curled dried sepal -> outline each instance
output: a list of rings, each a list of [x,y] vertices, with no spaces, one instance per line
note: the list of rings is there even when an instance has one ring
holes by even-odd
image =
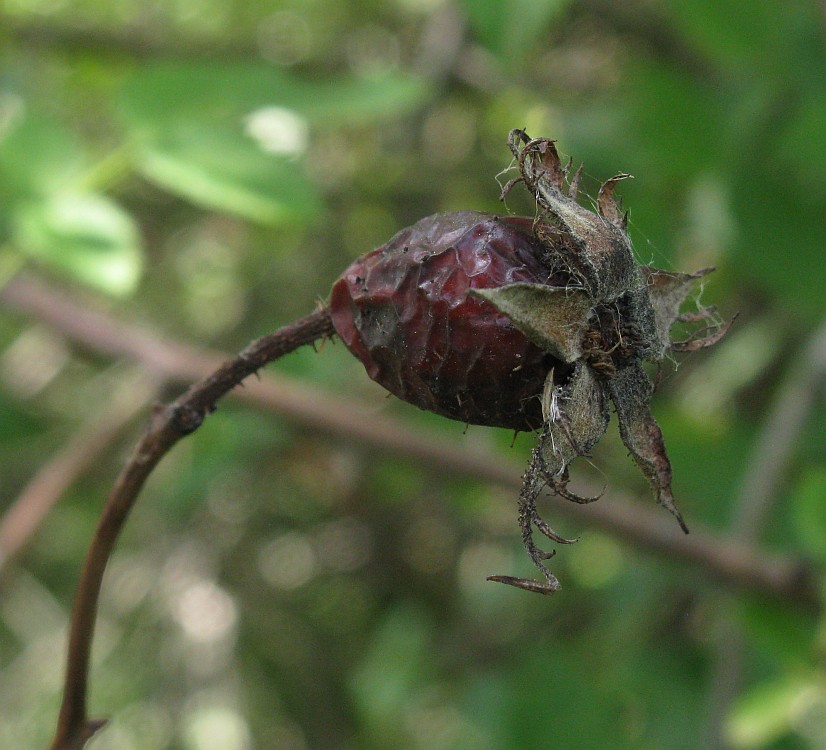
[[[573,178],[574,187],[565,191],[567,168],[563,168],[554,141],[549,139],[529,139],[522,130],[511,131],[509,143],[517,158],[522,179],[534,197],[542,213],[539,220],[560,226],[567,234],[570,242],[564,244],[564,251],[557,254],[557,261],[572,272],[579,282],[595,300],[615,299],[632,286],[637,266],[630,241],[625,230],[625,220],[613,199],[613,188],[617,181],[627,176],[619,175],[604,185],[599,203],[603,215],[599,215],[580,206],[576,199],[579,171]]]
[[[487,581],[498,582],[513,586],[528,591],[545,595],[553,594],[561,588],[560,584],[557,578],[545,568],[544,571],[547,577],[547,583],[538,582],[532,579],[520,578],[504,575],[493,575],[485,577]]]
[[[613,198],[616,185],[621,181],[627,179],[633,179],[632,175],[625,173],[620,173],[607,181],[600,187],[597,201],[600,214],[610,222],[625,231],[627,230],[627,213],[622,212],[621,205]]]
[[[738,315],[724,322],[714,321],[716,307],[705,307],[693,312],[680,313],[681,306],[695,290],[698,281],[716,269],[708,267],[691,274],[685,274],[666,271],[647,266],[640,266],[640,273],[647,287],[656,322],[656,356],[650,359],[660,359],[667,350],[678,352],[690,352],[709,347],[723,338]],[[693,323],[713,321],[701,333],[712,331],[703,336],[698,333],[683,341],[675,342],[670,341],[670,329],[676,321]]]
[[[552,139],[530,139],[522,130],[514,130],[508,143],[518,162],[520,177],[508,185],[524,182],[536,200],[539,211],[534,227],[535,236],[546,245],[550,278],[571,280],[564,287],[522,283],[478,291],[474,294],[492,304],[536,344],[566,365],[548,375],[542,398],[543,427],[526,472],[519,502],[519,516],[524,546],[547,582],[493,575],[488,579],[546,594],[559,589],[559,583],[543,563],[551,554],[538,549],[533,539],[534,527],[557,544],[573,542],[557,534],[539,515],[535,503],[544,489],[577,503],[590,502],[597,498],[583,498],[567,490],[569,464],[578,456],[587,455],[608,428],[610,400],[615,404],[622,440],[651,485],[658,502],[675,516],[684,532],[688,530],[674,502],[671,486],[672,471],[660,429],[649,408],[653,386],[641,364],[645,360],[660,362],[667,351],[693,351],[718,342],[732,323],[714,323],[712,307],[681,316],[680,308],[710,268],[691,274],[673,273],[637,264],[627,232],[627,218],[613,196],[617,183],[630,175],[620,174],[604,183],[597,198],[597,214],[576,203],[580,169],[567,184],[570,163],[564,167]],[[677,320],[712,324],[685,341],[671,343],[669,330]]]
[[[740,313],[733,316],[727,321],[715,327],[714,332],[704,336],[697,335],[683,341],[669,343],[671,350],[677,352],[691,352],[710,347],[720,341],[726,334]]]
[[[695,289],[697,280],[712,272],[715,268],[705,268],[693,274],[686,274],[666,271],[646,266],[640,266],[640,273],[647,290],[655,316],[656,336],[656,358],[661,358],[670,346],[670,329],[679,317],[681,306]]]
[[[487,579],[542,593],[551,593],[559,588],[559,583],[543,563],[553,555],[538,548],[533,538],[533,528],[538,529],[545,537],[557,543],[570,544],[576,541],[559,535],[540,515],[536,506],[537,499],[545,488],[573,502],[586,503],[595,501],[599,497],[582,497],[568,491],[568,465],[575,457],[587,454],[603,435],[609,422],[608,402],[603,388],[587,365],[582,360],[575,365],[573,374],[563,386],[554,382],[554,371],[549,374],[543,397],[543,411],[546,421],[537,446],[533,449],[530,463],[525,473],[519,501],[519,518],[524,546],[535,565],[546,578],[545,585],[528,579],[505,576],[492,576]]]

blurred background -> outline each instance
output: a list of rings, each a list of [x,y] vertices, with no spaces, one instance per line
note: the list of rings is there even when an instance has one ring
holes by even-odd
[[[620,186],[639,260],[682,272],[716,264],[701,299],[741,318],[720,346],[666,363],[654,405],[674,464],[675,494],[690,527],[724,553],[803,566],[819,582],[826,559],[826,433],[822,385],[826,369],[826,6],[819,1],[605,0],[174,0],[4,0],[0,19],[0,746],[45,748],[58,711],[68,615],[77,578],[104,497],[156,401],[170,399],[213,366],[210,360],[311,311],[350,261],[426,214],[464,208],[530,215],[533,206],[519,187],[499,204],[500,187],[513,173],[505,139],[511,127],[558,140],[560,151],[585,164],[585,200],[619,170],[636,176]],[[548,599],[484,581],[487,574],[533,575],[516,523],[516,488],[535,438],[450,422],[386,397],[339,342],[297,352],[263,373],[282,401],[226,399],[200,430],[166,457],[141,496],[111,562],[101,602],[90,696],[92,715],[113,718],[91,748],[208,750],[608,748],[826,748],[826,623],[809,596],[727,576],[699,555],[693,561],[647,545],[548,502],[546,517],[580,544],[562,549],[551,564],[564,589]],[[659,510],[612,427],[591,460],[574,464],[576,481],[607,489],[599,504],[624,510],[628,525]],[[415,447],[427,443],[486,458],[513,480],[493,483],[450,455],[436,471]],[[363,432],[379,422],[391,431],[385,445]]]

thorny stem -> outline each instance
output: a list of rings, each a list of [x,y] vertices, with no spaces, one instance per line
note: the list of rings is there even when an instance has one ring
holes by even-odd
[[[156,407],[147,430],[136,446],[107,499],[84,564],[73,608],[63,698],[56,732],[50,750],[79,750],[105,722],[87,718],[87,691],[91,646],[103,574],[119,533],[147,478],[161,459],[178,441],[198,428],[208,414],[215,410],[217,400],[263,366],[300,347],[334,333],[329,311],[324,308],[253,342],[236,357],[226,362],[212,374],[194,385],[174,402]]]

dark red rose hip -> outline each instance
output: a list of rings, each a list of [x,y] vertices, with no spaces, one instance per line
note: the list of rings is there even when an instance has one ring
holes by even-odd
[[[530,342],[505,316],[488,303],[469,296],[469,289],[493,288],[516,282],[549,283],[549,272],[541,262],[545,249],[532,233],[532,220],[468,211],[427,217],[398,233],[387,244],[357,259],[334,284],[329,302],[334,328],[351,352],[362,361],[370,377],[398,397],[417,406],[466,423],[529,430],[542,426],[540,398],[546,376],[557,360]]]

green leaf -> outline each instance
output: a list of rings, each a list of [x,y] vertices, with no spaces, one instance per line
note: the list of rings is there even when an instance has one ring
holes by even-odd
[[[100,195],[64,194],[44,200],[21,204],[13,213],[13,237],[16,245],[24,254],[76,279],[113,295],[126,295],[135,289],[141,272],[142,255],[138,231],[131,217],[116,204]]]
[[[128,125],[145,133],[161,130],[172,121],[198,122],[208,129],[221,123],[239,124],[245,116],[258,109],[274,106],[292,110],[312,124],[327,126],[331,120],[338,124],[372,122],[377,118],[398,115],[421,103],[428,92],[425,81],[419,77],[397,72],[370,78],[350,78],[319,81],[305,80],[287,75],[271,66],[260,64],[209,64],[199,63],[161,63],[141,68],[126,81],[119,100],[119,108]]]
[[[725,730],[728,741],[735,748],[758,748],[763,747],[789,733],[796,718],[815,702],[823,700],[823,692],[808,677],[790,676],[770,682],[764,682],[753,688],[738,700],[730,716]]]
[[[527,57],[543,34],[547,33],[550,22],[560,14],[568,4],[568,0],[464,0],[463,5],[468,21],[478,40],[504,64],[512,68]]]
[[[826,504],[824,500],[826,496],[826,467],[814,466],[804,474],[792,498],[792,516],[797,535],[803,548],[807,554],[822,562],[826,562]]]
[[[262,224],[274,224],[291,220],[310,220],[321,211],[320,201],[314,189],[293,161],[264,154],[253,140],[242,133],[218,127],[211,129],[189,122],[169,130],[139,150],[138,170],[149,180],[204,207],[228,212]]]
[[[375,78],[317,82],[291,78],[271,66],[252,64],[160,64],[143,67],[125,82],[118,106],[137,148],[138,168],[149,180],[202,206],[229,212],[266,225],[299,220],[309,221],[321,212],[320,200],[298,163],[283,156],[299,156],[305,147],[310,124],[370,121],[399,112],[421,101],[426,89],[421,79],[397,73]]]
[[[12,202],[50,193],[63,188],[80,173],[84,165],[84,153],[70,132],[59,124],[45,118],[29,116],[22,119],[0,139],[0,195],[5,203]]]

